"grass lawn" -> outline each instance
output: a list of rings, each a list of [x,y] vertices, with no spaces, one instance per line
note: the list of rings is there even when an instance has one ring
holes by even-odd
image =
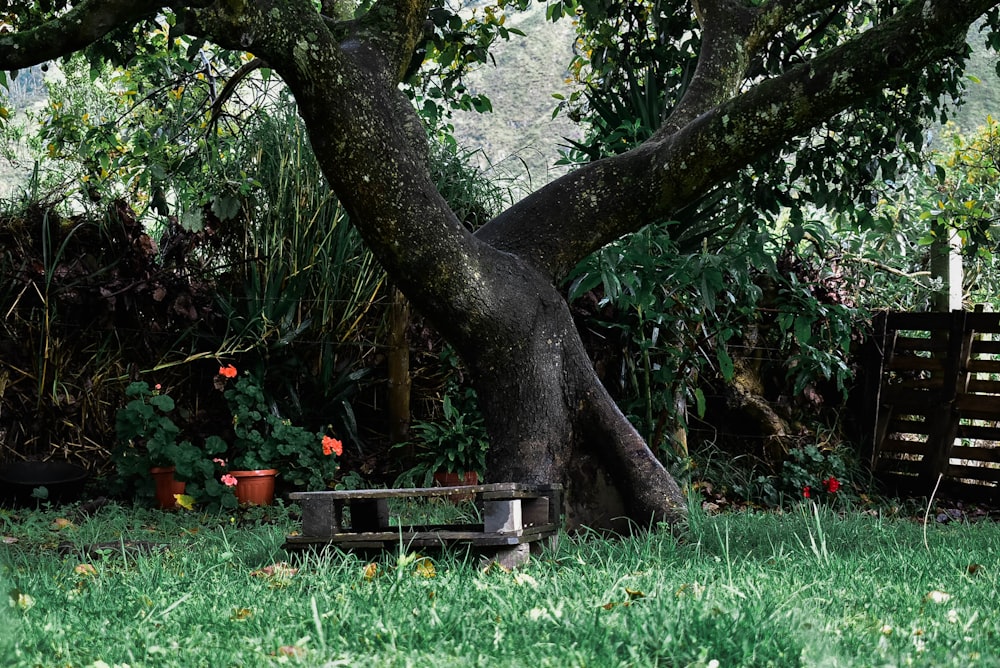
[[[807,506],[788,514],[746,513],[694,517],[690,527],[677,538],[664,531],[623,540],[563,536],[558,547],[516,572],[480,568],[475,558],[460,551],[421,559],[403,549],[372,562],[344,554],[302,558],[296,572],[265,568],[290,559],[279,547],[296,522],[284,508],[248,511],[229,517],[107,506],[88,518],[68,508],[39,511],[0,511],[0,589],[10,593],[10,605],[0,605],[0,666],[255,666],[280,664],[318,666],[719,666],[1000,666],[1000,616],[995,607],[1000,569],[1000,528],[993,523],[929,525],[862,514],[843,517]]]

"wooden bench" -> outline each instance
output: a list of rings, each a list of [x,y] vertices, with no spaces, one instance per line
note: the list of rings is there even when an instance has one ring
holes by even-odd
[[[533,548],[539,552],[542,546],[554,547],[560,522],[562,486],[557,484],[494,483],[481,485],[420,488],[345,490],[290,493],[289,498],[299,503],[302,511],[302,534],[286,536],[285,550],[313,549],[333,546],[346,550],[381,550],[391,548],[436,548],[454,545],[468,545],[483,553],[486,558],[511,568],[525,564]],[[456,497],[473,494],[482,513],[483,524],[405,526],[401,517],[397,525],[390,524],[389,499],[420,499]],[[344,524],[344,507],[349,509],[350,526]]]

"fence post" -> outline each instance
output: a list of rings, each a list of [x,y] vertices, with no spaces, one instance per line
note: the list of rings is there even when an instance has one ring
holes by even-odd
[[[937,482],[939,475],[943,475],[948,467],[951,451],[958,431],[959,419],[956,402],[960,389],[967,385],[967,370],[974,330],[967,329],[967,319],[965,310],[954,310],[952,314],[948,335],[946,359],[941,386],[941,408],[928,416],[931,422],[927,443],[927,449],[922,464],[920,476],[920,488],[930,494]]]

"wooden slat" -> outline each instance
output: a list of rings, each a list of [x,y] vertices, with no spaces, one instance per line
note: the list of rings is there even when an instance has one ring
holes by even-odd
[[[879,460],[878,472],[893,472],[916,473],[921,472],[923,464],[922,460],[904,459],[899,459],[888,457],[884,457]]]
[[[374,548],[402,544],[415,547],[437,547],[450,544],[459,544],[488,547],[507,546],[537,541],[557,533],[557,525],[547,524],[534,527],[525,528],[520,535],[494,533],[466,530],[394,531],[374,532],[347,532],[335,534],[329,537],[297,536],[286,536],[286,543],[290,545],[305,545],[325,543],[345,548]]]
[[[1000,374],[1000,360],[991,360],[973,359],[968,362],[967,371],[971,373],[979,373]]]
[[[969,393],[982,394],[995,394],[1000,395],[1000,381],[972,378],[969,382],[967,389]]]
[[[906,388],[940,392],[943,387],[943,379],[940,373],[930,377],[913,378],[897,377],[891,378],[888,387],[902,387]]]
[[[974,312],[965,312],[966,326],[980,334],[987,334],[1000,333],[1000,313]]]
[[[922,371],[941,372],[944,368],[944,360],[940,358],[908,356],[895,356],[887,363],[886,368],[891,371]]]
[[[996,340],[988,340],[978,339],[973,343],[972,351],[973,355],[994,354],[992,355],[1000,354],[1000,341]]]
[[[926,444],[923,442],[892,438],[887,438],[884,442],[882,446],[881,452],[886,453],[923,455],[926,450]]]
[[[961,394],[956,397],[955,405],[955,409],[959,411],[961,417],[965,419],[976,419],[987,420],[996,419],[1000,420],[1000,396],[969,394]]]
[[[958,459],[972,461],[996,463],[1000,463],[1000,447],[956,446],[952,448],[950,456],[953,459]]]
[[[927,436],[930,430],[930,425],[925,421],[909,420],[894,418],[889,423],[887,433],[892,434],[914,434]]]
[[[965,439],[996,442],[1000,440],[1000,427],[996,427],[975,425],[962,424],[959,427],[957,438]]]
[[[930,338],[921,338],[900,336],[896,338],[894,352],[898,354],[903,351],[947,352],[947,343]]]
[[[920,331],[935,330],[949,330],[951,323],[951,313],[941,312],[916,313],[910,312],[889,312],[886,318],[886,325],[887,329]]]
[[[981,467],[961,465],[949,465],[946,471],[946,475],[952,478],[961,479],[969,479],[986,481],[991,482],[1000,482],[1000,469],[994,468]]]
[[[289,493],[289,498],[293,500],[328,499],[349,501],[353,500],[391,498],[420,498],[443,497],[459,494],[489,494],[491,498],[536,498],[556,489],[561,489],[560,485],[530,485],[522,483],[491,483],[478,485],[460,486],[447,486],[427,488],[402,488],[351,490],[332,490]]]
[[[891,405],[899,414],[908,415],[907,411],[911,410],[918,414],[939,408],[941,404],[940,392],[914,389],[896,386],[890,386],[884,390],[882,398],[883,405]]]

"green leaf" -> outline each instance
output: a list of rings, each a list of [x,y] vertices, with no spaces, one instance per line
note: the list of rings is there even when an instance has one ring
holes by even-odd
[[[235,218],[239,212],[241,207],[239,199],[230,195],[217,196],[213,199],[212,208],[213,213],[222,221],[227,221]]]
[[[706,407],[706,402],[704,393],[701,388],[695,388],[694,395],[696,406],[696,414],[700,420],[704,418]]]
[[[794,321],[794,332],[796,339],[801,346],[809,345],[808,344],[812,337],[812,319],[805,317],[797,316]]]
[[[734,375],[734,365],[732,360],[725,348],[720,346],[716,351],[716,355],[719,365],[719,370],[723,378],[727,382],[731,382]]]

